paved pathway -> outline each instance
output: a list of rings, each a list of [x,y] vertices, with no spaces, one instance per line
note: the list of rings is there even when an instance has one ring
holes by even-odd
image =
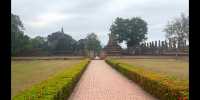
[[[78,83],[69,99],[70,100],[156,100],[156,99],[143,90],[137,85],[133,82],[129,80],[119,73],[113,69],[107,64],[106,64],[104,60],[92,60],[87,69],[86,70]]]

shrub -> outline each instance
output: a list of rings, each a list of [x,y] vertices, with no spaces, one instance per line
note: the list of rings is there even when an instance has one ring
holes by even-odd
[[[130,79],[134,81],[140,85],[143,89],[149,92],[149,93],[162,100],[188,100],[189,98],[189,89],[188,85],[189,81],[187,80],[180,80],[174,79],[169,76],[162,74],[157,73],[142,69],[143,68],[136,67],[132,65],[127,64],[118,62],[112,59],[106,59],[106,62],[109,64],[114,68]]]
[[[29,88],[21,92],[17,95],[13,97],[13,100],[63,100],[66,98],[68,98],[72,91],[75,86],[75,85],[80,78],[81,75],[86,68],[89,62],[89,60],[85,60],[83,61],[82,61],[78,64],[66,69],[67,70],[65,70],[50,77],[46,80],[45,80],[38,84],[36,84]]]

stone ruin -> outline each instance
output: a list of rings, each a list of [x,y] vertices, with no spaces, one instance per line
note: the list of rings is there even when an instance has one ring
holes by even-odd
[[[103,49],[102,54],[106,55],[107,56],[120,56],[121,55],[121,51],[122,49],[118,44],[116,40],[116,38],[114,34],[110,33],[109,35],[109,39],[108,43]]]
[[[186,40],[182,41],[178,41],[177,43],[172,41],[173,40],[165,41],[167,40],[163,41],[162,41],[158,40],[160,41],[154,41],[141,43],[135,50],[135,54],[133,55],[188,55],[189,53],[189,45],[186,44]]]
[[[186,40],[182,41],[180,41],[176,42],[170,39],[167,41],[154,41],[141,43],[140,45],[133,48],[126,49],[122,49],[118,44],[116,40],[116,38],[114,34],[110,33],[109,36],[109,40],[108,44],[104,47],[100,55],[100,56],[104,57],[109,56],[122,56],[140,55],[169,55],[173,56],[177,55],[188,56],[189,54],[189,45],[186,44]]]

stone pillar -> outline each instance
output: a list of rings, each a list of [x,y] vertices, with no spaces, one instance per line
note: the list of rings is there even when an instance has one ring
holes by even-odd
[[[181,40],[179,40],[178,43],[178,47],[180,50],[181,46]]]
[[[150,44],[150,48],[152,48],[152,44],[153,43],[149,42]]]
[[[149,48],[151,48],[151,43],[149,41]]]
[[[161,41],[159,40],[158,45],[159,49],[161,46]]]
[[[149,42],[149,46],[151,49],[151,42]]]
[[[162,43],[162,46],[160,47],[164,48],[165,47],[164,42],[165,41],[160,42]]]
[[[149,46],[151,49],[151,42],[149,42]]]
[[[184,48],[186,48],[186,40],[184,40]]]
[[[170,38],[169,41],[169,48],[172,48],[172,43],[170,42],[172,42]]]
[[[147,48],[147,45],[145,41],[145,48]]]
[[[151,48],[151,43],[149,41],[149,48]]]
[[[152,48],[154,48],[154,42],[152,40]]]
[[[177,42],[173,41],[173,48],[176,48],[176,43]]]
[[[157,41],[155,41],[155,47],[157,47]]]
[[[178,47],[177,45],[178,49],[182,46],[181,45],[180,40],[178,40]]]
[[[180,41],[180,48],[183,48],[184,46],[184,40]]]
[[[168,44],[166,40],[165,41],[165,48],[168,48]]]

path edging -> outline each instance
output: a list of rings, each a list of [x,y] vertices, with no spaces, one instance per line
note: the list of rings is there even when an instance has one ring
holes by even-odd
[[[176,99],[184,100],[188,100],[189,98],[189,91],[188,87],[181,84],[183,82],[179,81],[180,82],[173,81],[164,76],[161,75],[161,76],[156,73],[153,73],[148,71],[142,70],[140,68],[140,73],[139,71],[138,73],[139,69],[135,68],[134,66],[118,62],[110,59],[106,59],[106,61],[111,67],[115,69],[121,73],[128,78],[139,84],[142,88],[148,92],[156,97],[157,97],[162,100],[178,100]]]
[[[74,88],[79,80],[86,69],[90,61],[91,60],[85,59],[87,60],[82,61],[79,63],[69,68],[71,69],[67,69],[62,72],[58,73],[56,73],[56,75],[50,77],[46,80],[45,80],[38,84],[36,84],[25,90],[21,92],[12,98],[12,100],[63,100],[69,97],[71,94]]]

